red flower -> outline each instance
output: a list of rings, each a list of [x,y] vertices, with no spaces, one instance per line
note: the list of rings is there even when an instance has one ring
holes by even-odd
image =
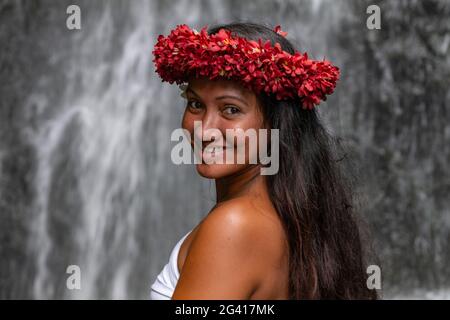
[[[288,33],[281,30],[281,26],[279,25],[277,25],[274,29],[274,31],[284,37],[286,37]]]
[[[277,42],[273,47],[269,41],[254,41],[239,37],[232,37],[230,31],[222,29],[216,34],[208,35],[206,26],[202,28],[200,32],[191,29],[186,25],[179,25],[166,37],[159,35],[153,51],[156,71],[165,82],[181,84],[186,82],[190,76],[203,76],[212,79],[220,77],[239,81],[245,86],[259,93],[263,91],[269,94],[274,94],[276,98],[280,100],[301,97],[303,108],[312,108],[322,100],[326,100],[326,95],[332,94],[339,78],[339,69],[328,61],[317,61],[309,59],[307,53],[296,52],[292,55],[282,50],[281,45]],[[285,36],[286,34],[278,25],[273,31]]]

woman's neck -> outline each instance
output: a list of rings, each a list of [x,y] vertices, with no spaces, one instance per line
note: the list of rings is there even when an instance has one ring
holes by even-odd
[[[254,192],[259,192],[266,188],[264,176],[260,175],[260,165],[253,165],[233,175],[218,179],[215,180],[216,188],[216,200],[217,204],[224,201],[228,200],[247,194]]]

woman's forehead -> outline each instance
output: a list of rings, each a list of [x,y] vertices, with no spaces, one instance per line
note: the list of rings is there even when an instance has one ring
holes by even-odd
[[[250,90],[244,87],[240,82],[227,79],[220,78],[212,80],[202,77],[204,78],[191,78],[188,82],[188,88],[189,88],[196,92],[202,92],[206,93],[213,94],[225,91],[229,92],[233,92],[234,94],[238,94],[244,97],[250,98],[256,95]]]

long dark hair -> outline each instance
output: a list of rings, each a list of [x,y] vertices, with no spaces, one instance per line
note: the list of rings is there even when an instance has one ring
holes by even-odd
[[[324,128],[315,109],[307,110],[300,107],[301,101],[295,99],[280,101],[269,95],[261,94],[259,98],[266,123],[271,128],[279,128],[279,170],[277,174],[267,176],[269,195],[283,224],[289,244],[289,299],[377,299],[377,291],[368,289],[366,283],[367,278],[364,251],[359,227],[352,203],[352,194],[336,158],[335,140]],[[229,30],[235,35],[252,40],[262,39],[280,43],[283,50],[293,54],[295,49],[291,42],[268,27],[259,24],[240,22],[214,26],[208,30],[209,35],[216,33],[222,28]]]

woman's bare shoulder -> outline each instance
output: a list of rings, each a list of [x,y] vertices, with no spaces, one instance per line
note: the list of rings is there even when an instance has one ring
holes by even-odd
[[[256,240],[260,231],[257,224],[255,222],[255,216],[253,212],[254,208],[248,200],[239,198],[227,201],[218,205],[210,211],[208,215],[204,218],[197,228],[196,239],[200,233],[202,238],[208,242],[217,239],[232,241],[234,245],[236,245],[245,249],[252,242],[249,240]]]
[[[285,253],[287,243],[285,239],[283,228],[275,212],[271,212],[272,208],[268,207],[262,206],[249,197],[240,197],[222,203],[214,208],[200,224],[199,229],[205,242],[214,241],[216,239],[227,240],[237,252],[243,252],[247,255],[251,252],[253,259],[257,263],[271,259],[278,261]]]
[[[184,298],[199,298],[206,297],[214,299],[219,293],[221,298],[247,299],[257,288],[267,271],[270,252],[272,234],[270,231],[270,227],[261,222],[259,216],[255,211],[255,207],[249,199],[239,198],[222,203],[214,208],[202,221],[197,227],[188,251],[186,259],[181,272],[179,282],[174,294],[175,299]]]
[[[229,232],[237,232],[242,233],[255,241],[267,239],[268,237],[267,233],[278,235],[283,232],[283,228],[275,211],[271,205],[263,204],[251,197],[240,197],[221,203],[212,210],[202,222],[206,224],[207,228],[220,229],[228,228]]]

